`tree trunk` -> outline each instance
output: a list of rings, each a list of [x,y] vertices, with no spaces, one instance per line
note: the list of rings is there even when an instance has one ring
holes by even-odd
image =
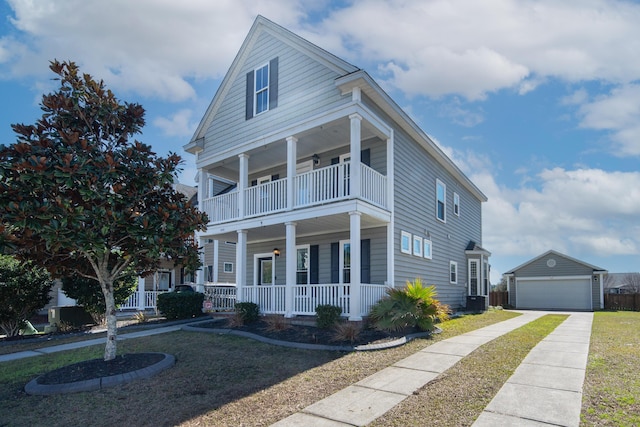
[[[116,308],[115,304],[112,284],[107,284],[106,286],[102,286],[105,298],[106,310],[105,314],[107,323],[107,338],[104,355],[104,360],[107,361],[115,359],[117,348],[117,327]]]

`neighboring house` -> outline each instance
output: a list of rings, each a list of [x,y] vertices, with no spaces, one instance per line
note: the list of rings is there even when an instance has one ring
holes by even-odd
[[[508,285],[509,303],[517,309],[574,310],[595,310],[604,308],[603,282],[607,271],[603,269],[575,259],[555,251],[551,250],[505,273]]]
[[[488,199],[367,73],[264,18],[258,16],[185,151],[196,155],[199,207],[209,216],[208,230],[199,234],[200,241],[235,242],[235,280],[239,300],[256,302],[264,313],[279,313],[288,316],[315,314],[317,304],[339,305],[351,320],[359,320],[390,286],[400,287],[420,276],[425,284],[436,284],[439,299],[455,308],[464,307],[468,295],[489,295],[489,252],[482,248],[481,204]],[[206,281],[202,270],[196,283]]]
[[[605,277],[605,293],[618,294],[629,294],[640,293],[640,273],[636,272],[630,273],[608,273]]]

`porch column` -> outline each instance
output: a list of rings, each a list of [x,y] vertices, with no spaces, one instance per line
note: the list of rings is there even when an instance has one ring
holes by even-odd
[[[238,238],[236,248],[236,302],[243,302],[243,289],[246,284],[246,277],[247,237],[248,230],[237,230]]]
[[[360,197],[361,155],[361,125],[362,117],[358,114],[349,114],[350,124],[350,151],[351,157],[350,180],[350,187],[351,197]]]
[[[196,272],[196,285],[204,285],[206,276],[204,271],[205,267],[205,255],[204,250],[206,239],[199,237],[201,238],[196,237],[198,240],[198,244],[200,248],[202,248],[199,252],[199,257],[201,266]]]
[[[293,313],[294,287],[296,284],[297,258],[296,245],[296,222],[285,222],[286,230],[286,266],[285,299],[285,317],[290,318],[294,316]]]
[[[146,309],[145,287],[145,280],[143,277],[139,277],[138,280],[138,309],[142,311]]]
[[[219,239],[218,241],[217,239],[213,241],[213,262],[212,271],[213,275],[212,280],[214,283],[218,283],[219,279]]]
[[[204,211],[204,199],[208,196],[208,191],[206,187],[209,181],[206,178],[206,174],[203,168],[198,168],[198,184],[197,188],[198,194],[198,206],[199,210]]]
[[[294,181],[296,173],[297,145],[297,138],[292,136],[286,138],[287,144],[287,209],[291,211],[294,207],[294,198],[295,194],[294,189]]]
[[[350,271],[351,275],[350,286],[350,307],[349,320],[354,321],[358,321],[362,320],[360,311],[361,303],[361,232],[360,228],[361,222],[361,213],[356,211],[349,212],[350,218],[350,254],[351,260]]]
[[[394,134],[392,129],[386,143],[386,168],[387,172],[386,176],[387,180],[387,200],[385,200],[385,205],[391,213],[391,219],[387,226],[387,285],[390,287],[395,287],[395,262],[394,239],[395,238],[394,201]]]
[[[249,155],[243,153],[238,155],[239,159],[239,168],[238,191],[238,211],[239,218],[244,218],[245,214],[245,190],[248,186],[248,163]]]

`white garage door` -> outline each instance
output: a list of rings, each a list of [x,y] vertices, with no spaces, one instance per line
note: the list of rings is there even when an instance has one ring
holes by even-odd
[[[586,279],[579,279],[559,280],[561,279],[537,280],[517,279],[516,290],[516,308],[541,309],[576,310],[592,310],[590,278]]]

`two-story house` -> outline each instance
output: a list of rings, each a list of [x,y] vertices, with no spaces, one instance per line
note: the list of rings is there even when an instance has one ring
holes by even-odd
[[[428,284],[436,284],[439,299],[455,308],[465,306],[467,295],[489,295],[489,252],[482,248],[481,205],[487,198],[366,72],[259,15],[185,150],[197,156],[199,207],[209,215],[208,228],[198,236],[202,241],[235,242],[235,275],[238,300],[256,302],[264,313],[280,313],[288,316],[314,314],[317,304],[339,305],[352,321],[361,319],[390,286],[402,286],[418,277]],[[198,283],[204,283],[204,270],[198,278]]]

